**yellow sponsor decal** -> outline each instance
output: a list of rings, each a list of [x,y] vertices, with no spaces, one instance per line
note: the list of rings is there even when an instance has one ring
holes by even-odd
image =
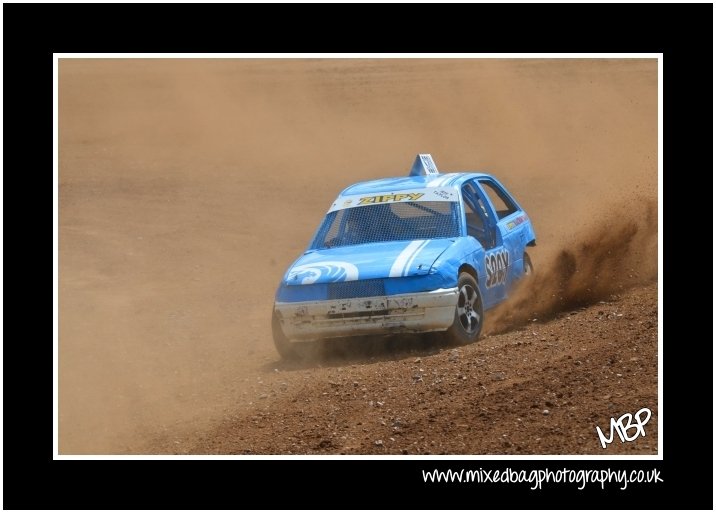
[[[397,202],[405,200],[411,201],[415,201],[424,196],[424,193],[407,193],[403,194],[394,194],[382,195],[367,197],[361,197],[358,204],[361,205],[381,203],[390,202]]]

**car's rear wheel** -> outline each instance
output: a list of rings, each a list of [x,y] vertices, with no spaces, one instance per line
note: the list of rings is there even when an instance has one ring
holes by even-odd
[[[458,287],[458,296],[453,324],[447,331],[449,341],[455,344],[462,345],[470,343],[475,341],[479,338],[483,323],[483,305],[481,296],[476,281],[469,273],[464,272],[459,274]]]
[[[526,251],[523,255],[523,259],[524,275],[528,277],[534,274],[534,268],[530,258]]]

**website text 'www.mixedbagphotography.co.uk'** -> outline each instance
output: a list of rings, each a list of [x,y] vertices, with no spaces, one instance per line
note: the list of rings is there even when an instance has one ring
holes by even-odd
[[[557,470],[545,469],[534,470],[492,469],[488,470],[481,468],[476,470],[461,469],[456,471],[451,469],[443,471],[437,469],[431,470],[422,470],[424,482],[429,483],[461,483],[480,484],[503,483],[520,483],[529,485],[531,490],[542,489],[543,485],[560,484],[574,484],[579,490],[583,490],[589,485],[600,485],[603,490],[607,485],[618,486],[624,491],[631,483],[663,483],[659,469],[641,470],[587,470],[583,469],[575,470],[566,468]]]

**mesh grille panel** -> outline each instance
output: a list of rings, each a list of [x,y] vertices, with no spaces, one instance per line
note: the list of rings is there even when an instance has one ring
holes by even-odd
[[[460,236],[457,203],[445,201],[426,201],[424,202],[405,202],[371,205],[344,209],[332,212],[327,215],[311,248],[318,249],[377,242],[454,237]]]
[[[370,279],[368,280],[361,280],[345,282],[331,283],[328,286],[328,299],[342,299],[362,297],[366,297],[381,296],[385,295],[384,284],[383,279]]]

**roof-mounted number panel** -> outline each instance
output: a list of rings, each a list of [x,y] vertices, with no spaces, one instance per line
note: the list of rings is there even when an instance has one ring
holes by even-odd
[[[435,175],[440,174],[438,170],[436,165],[433,160],[431,154],[418,154],[410,171],[409,176],[431,175]]]

